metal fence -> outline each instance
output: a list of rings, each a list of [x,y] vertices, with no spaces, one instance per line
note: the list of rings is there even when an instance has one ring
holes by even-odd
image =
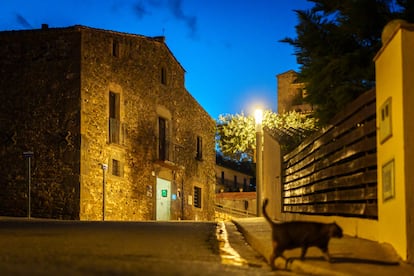
[[[215,210],[217,213],[221,213],[226,215],[227,216],[239,218],[242,217],[255,217],[256,215],[256,213],[250,212],[247,210],[240,209],[226,206],[219,204],[215,204]]]

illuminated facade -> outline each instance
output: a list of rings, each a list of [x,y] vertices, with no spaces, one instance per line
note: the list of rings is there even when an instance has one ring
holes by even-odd
[[[26,151],[33,151],[32,165],[31,216],[42,217],[89,220],[163,220],[178,219],[209,220],[214,218],[213,201],[215,181],[214,121],[187,91],[184,85],[185,71],[166,45],[164,37],[148,37],[77,26],[65,28],[50,28],[43,24],[42,29],[0,32],[0,41],[5,47],[0,48],[0,97],[0,135],[1,139],[0,152],[3,161],[0,165],[0,215],[25,216],[27,212],[27,165],[22,153]]]

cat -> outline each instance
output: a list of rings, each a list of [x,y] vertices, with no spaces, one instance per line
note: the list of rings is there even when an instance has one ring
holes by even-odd
[[[320,248],[323,253],[324,257],[327,261],[331,262],[331,258],[329,254],[328,247],[329,240],[333,237],[340,238],[344,235],[341,227],[335,223],[322,223],[318,222],[296,221],[283,222],[279,223],[273,221],[266,212],[266,207],[268,203],[268,198],[263,201],[262,211],[264,216],[269,223],[272,229],[272,244],[273,250],[270,259],[270,264],[273,270],[276,268],[274,263],[277,257],[283,257],[286,261],[286,265],[288,264],[288,260],[283,256],[283,252],[288,249],[302,248],[301,257],[302,261],[305,257],[308,247],[314,246]]]

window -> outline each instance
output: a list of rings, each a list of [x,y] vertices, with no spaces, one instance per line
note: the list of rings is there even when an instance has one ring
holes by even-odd
[[[160,117],[158,119],[158,154],[159,160],[169,160],[168,136],[168,122],[169,121],[164,118]]]
[[[110,91],[109,94],[109,142],[112,143],[119,143],[120,141],[120,97],[119,93],[117,93]]]
[[[115,40],[113,40],[112,45],[112,56],[115,57],[119,57],[119,42]]]
[[[162,67],[161,70],[161,83],[164,85],[168,84],[167,83],[167,71],[165,67]]]
[[[202,137],[198,136],[197,138],[196,153],[196,159],[198,160],[202,160],[203,155],[202,152]]]
[[[200,187],[196,187],[195,185],[194,190],[194,206],[198,208],[201,208],[202,198],[202,192]]]
[[[117,93],[110,91],[109,96],[110,97],[109,102],[110,103],[109,110],[109,114],[110,118],[119,119],[120,114],[119,109],[119,93]]]
[[[380,139],[381,143],[383,143],[389,138],[392,136],[392,116],[391,118],[392,112],[392,103],[391,98],[388,98],[382,105],[380,109],[380,116],[379,129]]]
[[[121,162],[119,160],[113,159],[112,160],[112,175],[117,176],[122,176],[122,171]]]
[[[299,105],[303,104],[304,98],[304,92],[302,88],[297,88],[296,91],[295,95],[293,97],[292,101],[292,105]]]

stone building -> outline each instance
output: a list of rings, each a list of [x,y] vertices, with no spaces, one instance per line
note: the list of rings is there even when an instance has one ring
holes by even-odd
[[[13,216],[27,216],[30,197],[31,216],[38,217],[89,220],[162,220],[177,219],[210,220],[214,218],[215,160],[214,142],[215,122],[188,92],[183,84],[185,71],[166,45],[163,37],[148,37],[91,28],[79,25],[65,28],[50,28],[43,24],[41,29],[0,32],[0,149],[0,215]],[[31,178],[28,177],[28,160],[22,153],[31,150],[34,154],[31,160]]]
[[[296,81],[297,79],[298,73],[293,70],[288,71],[277,75],[278,107],[278,113],[282,114],[290,111],[305,112],[311,112],[314,108],[309,104],[304,102],[304,98],[306,97],[306,92],[305,88],[304,83],[300,83]]]

